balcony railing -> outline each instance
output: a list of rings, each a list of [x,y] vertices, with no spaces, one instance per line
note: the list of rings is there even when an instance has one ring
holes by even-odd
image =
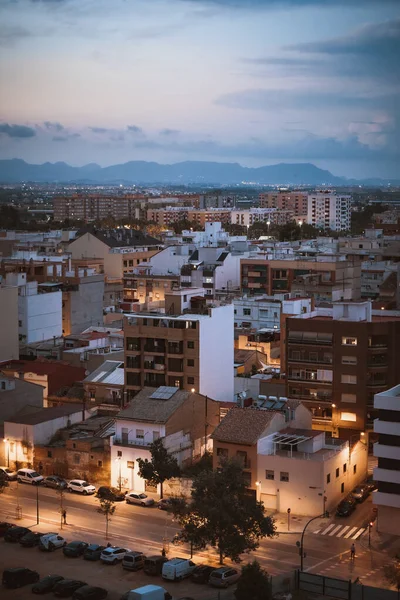
[[[320,380],[316,378],[312,379],[304,377],[294,376],[290,374],[288,374],[288,380],[294,381],[298,381],[310,384],[316,383],[324,385],[333,385],[333,381],[321,380]]]
[[[331,403],[332,401],[332,394],[328,395],[322,395],[312,396],[308,394],[298,393],[289,392],[289,394],[288,394],[290,398],[298,399],[302,399],[307,401],[320,402],[327,402]]]
[[[146,440],[142,439],[127,440],[122,438],[114,437],[113,441],[113,445],[118,446],[126,447],[145,446],[150,446],[151,442]]]

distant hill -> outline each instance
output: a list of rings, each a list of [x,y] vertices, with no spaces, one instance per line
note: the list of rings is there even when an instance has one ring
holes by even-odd
[[[132,161],[103,168],[94,163],[79,167],[73,167],[64,162],[46,163],[38,165],[27,163],[19,158],[9,160],[0,160],[0,183],[11,183],[35,182],[44,183],[81,183],[126,184],[130,183],[141,184],[203,184],[228,185],[246,183],[253,183],[277,185],[345,185],[362,182],[336,176],[309,163],[289,164],[283,163],[255,168],[244,167],[237,163],[228,163],[189,161],[168,165],[143,161]],[[370,179],[368,185],[384,185],[387,181]]]

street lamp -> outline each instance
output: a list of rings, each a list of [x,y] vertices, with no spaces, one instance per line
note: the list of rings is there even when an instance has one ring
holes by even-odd
[[[37,524],[39,524],[39,485],[37,482],[36,487],[36,506],[37,520]]]
[[[114,460],[119,463],[119,473],[118,484],[119,490],[120,492],[122,488],[121,471],[121,457],[118,457]]]
[[[373,526],[373,522],[369,522],[368,527],[368,545],[370,548],[371,544],[371,529]]]
[[[309,524],[313,521],[317,519],[324,518],[329,518],[329,512],[325,511],[323,514],[313,518],[308,521],[305,526],[302,533],[301,540],[301,542],[297,541],[296,544],[299,548],[299,552],[301,560],[301,564],[300,569],[302,573],[303,570],[304,562],[303,562],[306,555],[304,551],[304,538],[305,532]]]
[[[10,447],[9,440],[6,438],[3,439],[4,444],[8,444],[7,447],[7,466],[9,469],[10,463]]]

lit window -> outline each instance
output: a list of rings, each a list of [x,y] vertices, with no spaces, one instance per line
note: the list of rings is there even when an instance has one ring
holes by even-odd
[[[357,384],[357,375],[343,374],[341,376],[341,383],[353,384]]]
[[[357,365],[357,357],[353,356],[342,356],[342,364]]]
[[[356,422],[357,418],[355,413],[346,412],[342,412],[341,415],[341,420],[344,421],[352,422]]]
[[[357,338],[353,337],[343,336],[342,339],[342,345],[355,346],[357,346]]]
[[[144,439],[144,430],[140,429],[136,429],[136,438],[139,439]]]

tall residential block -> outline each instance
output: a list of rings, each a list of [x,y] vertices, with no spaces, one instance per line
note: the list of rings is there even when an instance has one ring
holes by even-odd
[[[351,220],[351,196],[347,195],[340,195],[333,191],[326,190],[314,192],[308,195],[307,218],[307,222],[315,227],[325,230],[329,229],[333,231],[346,231],[350,230]]]

